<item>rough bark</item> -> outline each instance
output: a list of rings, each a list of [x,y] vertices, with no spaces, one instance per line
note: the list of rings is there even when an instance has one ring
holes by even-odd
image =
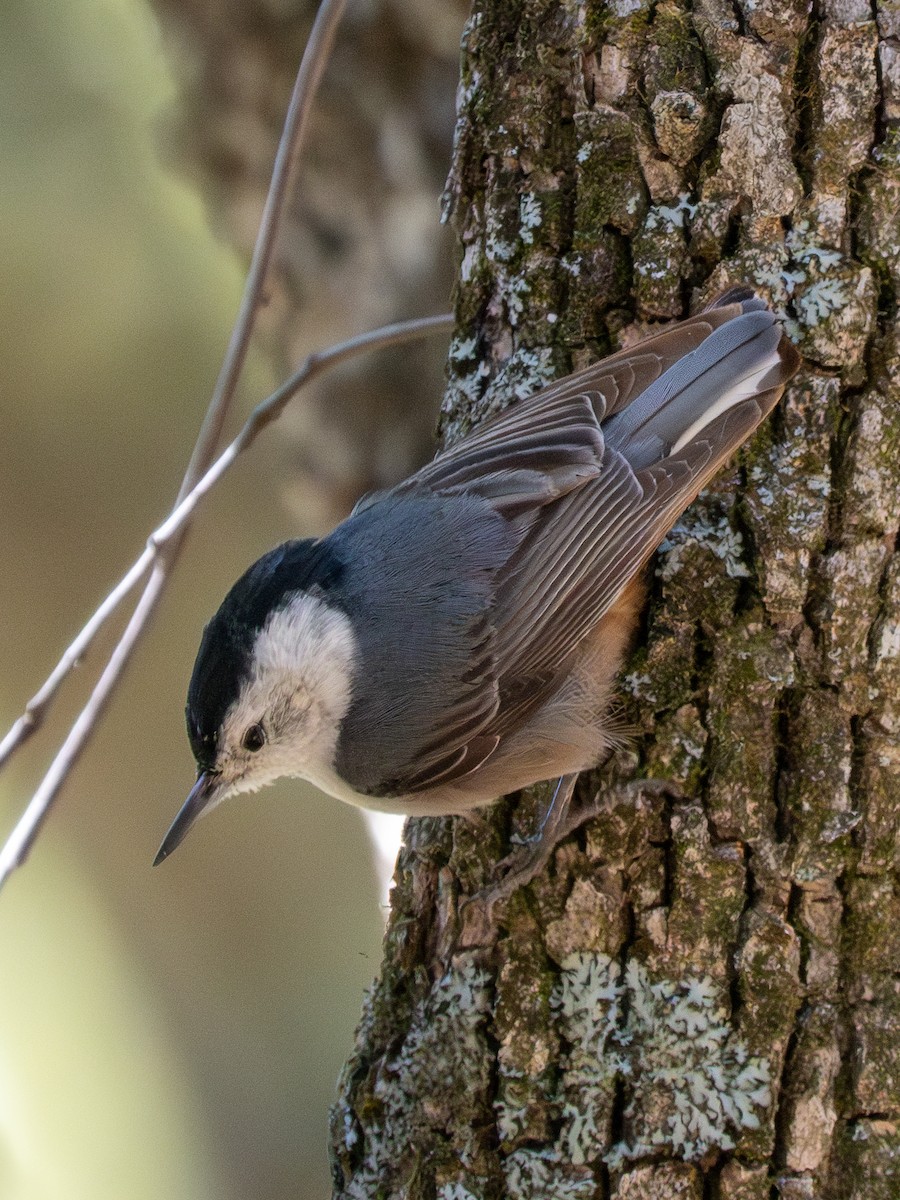
[[[680,522],[658,557],[646,630],[621,682],[634,737],[584,794],[607,789],[608,810],[559,847],[547,871],[489,917],[467,898],[489,883],[514,831],[529,831],[546,793],[499,805],[477,820],[412,820],[398,868],[381,975],[369,996],[331,1124],[336,1197],[447,1200],[547,1197],[887,1200],[900,1194],[900,904],[896,800],[900,742],[900,351],[897,318],[900,272],[899,12],[894,5],[824,0],[809,14],[805,1],[477,0],[464,37],[460,110],[447,202],[463,244],[443,432],[450,439],[511,397],[638,336],[648,322],[676,317],[729,282],[752,280],[781,312],[808,361],[773,419]],[[622,790],[617,783],[638,776],[671,779],[680,797]]]

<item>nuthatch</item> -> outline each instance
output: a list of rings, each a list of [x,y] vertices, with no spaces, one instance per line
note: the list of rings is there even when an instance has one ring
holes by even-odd
[[[683,510],[775,405],[800,359],[766,305],[747,288],[732,288],[699,314],[543,389],[484,423],[397,487],[362,499],[349,517],[324,539],[289,541],[263,556],[237,581],[204,631],[188,693],[186,726],[200,774],[156,856],[159,863],[180,843],[197,817],[230,795],[261,788],[282,776],[299,776],[345,802],[391,812],[439,815],[463,812],[539,781],[595,766],[611,741],[608,699],[644,597],[639,572]]]

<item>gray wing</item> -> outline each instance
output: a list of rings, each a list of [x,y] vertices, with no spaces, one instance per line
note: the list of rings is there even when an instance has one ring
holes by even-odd
[[[650,393],[650,410],[660,407],[659,382],[710,339],[711,334],[739,318],[760,312],[762,325],[773,331],[772,338],[777,343],[780,333],[765,305],[748,288],[734,288],[718,297],[702,312],[545,388],[532,397],[516,403],[483,424],[420,470],[412,479],[436,490],[474,488],[481,494],[504,494],[504,486],[496,477],[502,476],[512,495],[517,490],[513,483],[528,484],[542,494],[558,488],[553,499],[569,490],[570,472],[585,463],[597,464],[603,457],[604,438],[609,434],[609,418],[633,408],[636,401]],[[706,347],[707,357],[722,358],[721,346]],[[702,412],[703,397],[691,396],[692,403]],[[683,373],[689,383],[693,369],[689,362]]]
[[[705,310],[593,365],[556,382],[483,423],[448,450],[443,451],[411,478],[409,486],[423,485],[442,492],[472,490],[489,499],[508,516],[514,514],[520,499],[525,506],[558,498],[582,483],[585,466],[594,471],[603,459],[605,428],[602,434],[597,426],[633,403],[716,330],[742,314],[767,309],[748,287],[736,287],[714,299]],[[358,514],[398,489],[363,496],[353,511]]]
[[[406,488],[427,489],[446,500],[481,501],[513,534],[492,577],[482,652],[473,658],[472,691],[459,701],[431,692],[430,729],[391,761],[390,780],[375,783],[381,794],[401,794],[457,779],[481,766],[501,742],[554,694],[579,646],[653,552],[683,510],[775,404],[800,360],[763,304],[741,291],[729,294],[711,310],[549,388],[484,425],[414,476]]]
[[[496,727],[503,733],[516,723],[516,715],[504,701],[506,694],[528,693],[526,679],[546,679],[551,688],[570,656],[657,547],[682,512],[776,403],[800,360],[770,313],[755,303],[712,332],[694,351],[683,357],[601,426],[606,443],[600,478],[546,510],[504,570],[496,599],[497,654],[501,669],[501,709]]]
[[[508,735],[549,698],[566,674],[570,658],[658,546],[675,521],[727,459],[757,425],[765,410],[749,404],[742,412],[732,410],[680,454],[635,473],[621,454],[608,446],[604,463],[604,491],[592,488],[566,498],[526,539],[506,567],[497,593],[495,654],[501,665],[499,675],[501,704],[490,730],[501,737]],[[770,393],[774,404],[781,389]]]
[[[330,535],[337,557],[346,564],[341,583],[341,601],[352,621],[359,643],[359,666],[354,681],[350,706],[341,724],[335,762],[337,773],[360,792],[372,795],[398,795],[410,790],[420,774],[472,769],[497,747],[497,736],[488,731],[499,705],[491,613],[497,577],[521,540],[519,532],[484,501],[473,496],[442,497],[426,490],[406,490],[388,495],[348,519]]]

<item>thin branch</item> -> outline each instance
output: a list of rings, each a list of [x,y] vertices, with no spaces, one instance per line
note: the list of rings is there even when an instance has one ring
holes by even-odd
[[[132,566],[128,572],[104,600],[67,649],[41,687],[27,703],[23,712],[10,728],[0,743],[0,768],[41,728],[54,698],[64,680],[79,663],[101,629],[129,594],[145,576],[153,559],[145,552]]]
[[[309,382],[327,370],[357,355],[406,343],[433,333],[450,332],[454,320],[449,313],[388,325],[310,354],[296,371],[273,393],[256,407],[237,436],[205,474],[148,538],[146,548],[106,597],[76,637],[0,743],[0,768],[43,725],[52,702],[65,678],[81,661],[104,625],[155,564],[160,551],[190,520],[199,503],[264,429],[279,417],[290,400]]]
[[[454,321],[453,314],[440,314],[396,323],[362,334],[324,350],[311,353],[297,371],[273,393],[253,410],[240,432],[190,492],[148,539],[148,550],[159,549],[169,542],[188,520],[200,502],[243,452],[247,450],[265,428],[279,417],[292,398],[309,382],[327,370],[362,353],[383,349],[417,340],[433,333],[451,332]],[[127,580],[139,563],[135,563],[123,580]]]
[[[271,180],[240,305],[217,382],[176,500],[184,498],[207,468],[215,452],[253,332],[293,170],[306,132],[309,116],[347,0],[322,0],[303,54],[278,147]],[[88,702],[0,857],[0,887],[13,869],[23,861],[63,780],[51,779],[68,746],[70,763],[77,759],[91,735],[95,724],[87,722]],[[167,545],[165,555],[157,557],[154,571],[123,635],[94,690],[104,689],[98,708],[99,714],[128,661],[163,592],[167,575],[178,555],[184,536],[184,530]],[[33,724],[22,727],[22,740],[26,739],[34,728]],[[34,803],[44,795],[40,807]]]
[[[239,309],[220,372],[176,500],[176,507],[206,470],[213,455],[245,358],[259,307],[291,176],[307,125],[308,118],[347,0],[322,0],[301,61],[278,146],[270,184]],[[106,620],[147,572],[153,559],[142,556],[87,624],[0,744],[0,767],[39,728],[48,705],[63,679],[77,664]],[[177,544],[168,551],[168,566],[173,564],[178,552]]]
[[[39,786],[0,852],[0,888],[15,869],[23,864],[51,809],[54,801],[69,772],[85,748],[107,704],[163,590],[167,579],[165,568],[160,561],[156,566],[124,632],[116,646],[91,695],[89,702],[84,706]]]
[[[163,590],[167,576],[161,551],[186,530],[199,503],[267,426],[276,420],[303,386],[327,370],[359,354],[402,344],[436,332],[451,331],[453,319],[450,313],[388,325],[309,355],[294,374],[254,409],[236,438],[149,538],[144,551],[94,613],[0,745],[0,765],[43,723],[50,703],[62,681],[82,657],[104,623],[152,567],[152,575],[117,646],[89,698],[23,814],[0,853],[0,887],[26,857],[64,781],[80,757]]]
[[[178,496],[181,500],[207,468],[219,441],[226,414],[245,360],[260,304],[291,179],[307,128],[309,115],[346,5],[346,0],[322,0],[301,61],[278,146],[271,180],[238,313],[219,376]]]

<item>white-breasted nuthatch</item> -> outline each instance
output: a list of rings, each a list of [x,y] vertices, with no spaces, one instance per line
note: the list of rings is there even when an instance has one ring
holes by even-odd
[[[609,695],[643,599],[638,573],[678,517],[776,403],[800,359],[766,305],[747,288],[735,288],[716,298],[705,311],[544,389],[487,421],[396,488],[365,498],[327,538],[287,542],[259,559],[235,584],[204,632],[189,688],[186,725],[200,775],[159,849],[158,863],[179,844],[197,818],[227,796],[260,788],[282,776],[299,776],[349,803],[392,812],[439,815],[463,812],[536,782],[595,766],[610,743]]]

